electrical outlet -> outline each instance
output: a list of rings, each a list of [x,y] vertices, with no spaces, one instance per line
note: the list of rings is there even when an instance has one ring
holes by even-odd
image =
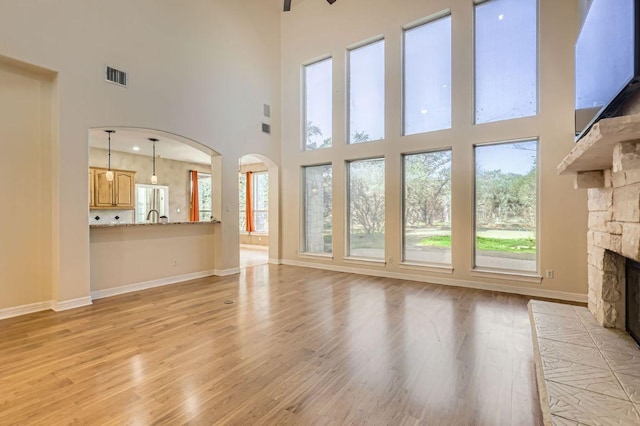
[[[389,265],[390,264],[393,264],[393,259],[391,256],[388,260]]]
[[[174,267],[177,266],[177,259],[173,259],[172,264]]]
[[[555,278],[554,277],[554,271],[552,270],[546,270],[546,278],[551,279]]]

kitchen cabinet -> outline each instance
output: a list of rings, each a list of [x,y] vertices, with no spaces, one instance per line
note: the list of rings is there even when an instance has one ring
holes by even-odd
[[[114,174],[114,179],[110,182],[106,180],[107,169],[95,168],[90,168],[90,174],[92,171],[93,189],[93,194],[91,198],[93,203],[90,207],[94,209],[124,209],[129,210],[134,209],[135,195],[134,191],[135,187],[135,172],[131,171],[117,170],[111,169]]]
[[[90,207],[94,207],[95,205],[94,192],[94,180],[95,170],[93,169],[89,169],[89,173],[88,177],[89,181],[88,180],[89,194],[89,203]]]

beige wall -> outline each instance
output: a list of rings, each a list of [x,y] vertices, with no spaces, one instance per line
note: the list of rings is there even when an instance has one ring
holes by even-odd
[[[540,0],[539,111],[538,116],[473,126],[473,2],[466,0],[447,0],[390,2],[379,0],[351,0],[338,2],[331,6],[321,1],[307,1],[296,5],[292,12],[282,16],[282,110],[283,121],[282,138],[282,200],[282,224],[283,257],[286,261],[303,262],[331,268],[356,268],[374,273],[394,276],[411,275],[415,279],[461,285],[482,286],[497,284],[512,290],[578,299],[587,293],[586,266],[586,238],[587,224],[586,197],[583,191],[573,191],[571,178],[557,176],[556,166],[574,145],[573,107],[573,52],[578,23],[578,4],[574,2]],[[555,277],[538,283],[516,281],[516,277],[480,274],[473,271],[473,144],[513,140],[538,136],[540,141],[539,160],[539,270],[555,270]],[[424,269],[409,269],[398,265],[401,254],[401,153],[452,147],[453,274],[437,273]],[[453,127],[449,130],[401,137],[402,27],[410,23],[447,9],[452,13],[452,73]],[[386,160],[386,265],[345,262],[345,160],[383,156]],[[345,145],[345,95],[346,47],[382,35],[386,38],[386,139],[381,142]],[[318,259],[299,256],[300,236],[300,166],[333,163],[333,259]],[[301,65],[328,55],[333,55],[334,88],[333,105],[333,148],[301,152]],[[327,31],[327,25],[340,30]]]
[[[51,139],[53,151],[52,209],[45,208],[41,214],[54,222],[50,247],[53,273],[52,298],[59,301],[88,297],[90,276],[87,213],[88,198],[86,172],[88,164],[87,133],[90,128],[106,126],[124,126],[163,130],[190,138],[221,153],[219,176],[222,183],[222,226],[216,236],[216,245],[227,247],[238,246],[237,175],[239,157],[248,153],[261,154],[278,163],[280,148],[279,125],[273,125],[271,136],[261,133],[263,102],[271,105],[273,123],[280,123],[280,103],[279,22],[282,5],[280,1],[249,0],[237,1],[211,0],[191,0],[187,3],[167,0],[115,0],[107,3],[96,0],[68,0],[61,2],[24,1],[4,2],[0,16],[0,55],[58,72],[53,96],[57,99]],[[106,63],[129,72],[130,86],[125,89],[104,82],[103,72]],[[222,271],[238,266],[238,250],[225,250],[216,255],[216,267]],[[13,251],[6,260],[9,264],[22,262],[24,257]],[[14,161],[7,172],[13,175],[24,169]]]
[[[266,164],[262,163],[254,163],[250,164],[244,164],[240,166],[240,173],[269,171],[268,170],[268,166]]]
[[[158,178],[158,185],[164,185],[169,186],[169,221],[174,222],[188,222],[190,215],[190,191],[189,170],[195,170],[201,173],[211,174],[211,166],[207,165],[171,160],[163,158],[156,158],[156,174]],[[147,156],[112,151],[111,162],[112,168],[132,171],[136,171],[136,184],[151,184],[152,166],[152,158]],[[93,167],[107,167],[107,150],[90,148],[89,153],[89,165]]]
[[[269,236],[266,234],[255,234],[241,233],[240,238],[240,244],[250,245],[269,246]]]
[[[2,203],[2,218],[0,222],[0,309],[22,305],[27,305],[50,300],[52,283],[51,256],[52,225],[51,218],[51,130],[52,76],[0,61],[0,199]]]
[[[215,268],[214,259],[214,235],[217,224],[200,224],[194,225],[158,225],[99,228],[92,228],[90,233],[91,261],[91,291],[100,291],[157,280],[164,280],[196,273],[207,273],[212,274]]]

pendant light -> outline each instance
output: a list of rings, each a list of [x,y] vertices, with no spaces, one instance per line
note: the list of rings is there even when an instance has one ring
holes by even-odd
[[[153,173],[151,177],[151,184],[155,185],[159,182],[158,181],[156,174],[156,170],[155,165],[156,155],[155,148],[156,144],[159,140],[155,138],[149,138],[150,142],[151,140],[153,144]]]
[[[114,178],[114,176],[113,172],[110,167],[111,161],[111,134],[116,132],[114,131],[116,130],[105,130],[106,133],[108,133],[108,169],[106,173],[106,179],[108,182],[112,182]]]

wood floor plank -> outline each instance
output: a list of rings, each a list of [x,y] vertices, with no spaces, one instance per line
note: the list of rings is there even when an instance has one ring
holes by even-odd
[[[536,425],[541,423],[535,381],[531,338],[525,297],[397,280],[286,266],[265,265],[244,269],[240,275],[221,278],[214,277],[95,301],[91,306],[61,313],[45,312],[0,321],[0,424],[194,424],[315,424]]]

